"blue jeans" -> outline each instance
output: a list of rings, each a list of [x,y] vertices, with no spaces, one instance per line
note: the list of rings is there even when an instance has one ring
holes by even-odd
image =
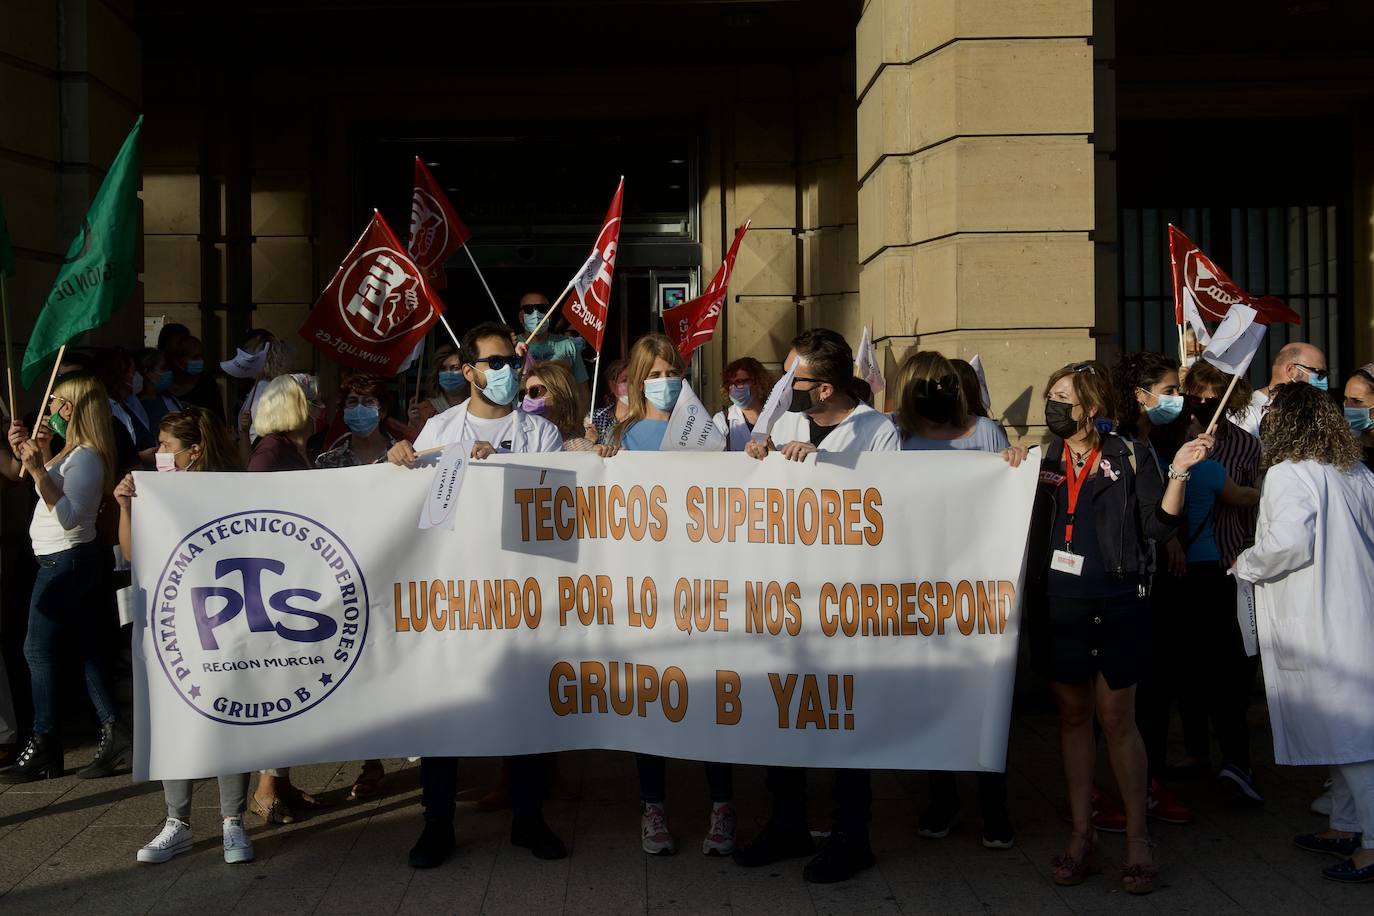
[[[112,637],[117,637],[117,623],[110,584],[112,548],[89,542],[59,553],[37,556],[38,569],[31,596],[24,655],[30,669],[34,709],[34,734],[42,736],[54,731],[59,644],[64,636],[75,636],[81,651],[87,690],[101,724],[115,722],[117,715],[105,658]]]

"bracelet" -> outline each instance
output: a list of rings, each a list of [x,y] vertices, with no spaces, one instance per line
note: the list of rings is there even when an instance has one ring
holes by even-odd
[[[1167,470],[1168,478],[1172,480],[1187,481],[1190,477],[1190,472],[1177,472],[1171,462]]]

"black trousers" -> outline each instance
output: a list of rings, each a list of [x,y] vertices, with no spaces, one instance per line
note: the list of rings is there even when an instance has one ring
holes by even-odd
[[[1007,781],[1005,773],[987,772],[978,772],[976,776],[978,788],[981,815],[984,820],[1004,814],[1007,800]],[[956,778],[957,774],[951,771],[930,771],[929,778],[932,805],[951,811],[960,807]]]
[[[636,753],[636,762],[640,787],[641,801],[647,804],[662,804],[666,797],[666,759],[660,756]],[[704,767],[712,803],[730,802],[733,798],[733,769],[731,763],[705,762]]]
[[[834,828],[851,837],[867,837],[872,804],[871,771],[867,769],[836,769],[833,794],[834,806]],[[766,767],[765,780],[773,800],[773,820],[784,829],[807,829],[806,768],[780,767]]]
[[[423,812],[426,820],[453,821],[456,801],[458,757],[422,757],[420,768]],[[541,812],[546,768],[549,755],[518,755],[506,758],[510,771],[510,787],[512,812],[515,817],[539,815]]]

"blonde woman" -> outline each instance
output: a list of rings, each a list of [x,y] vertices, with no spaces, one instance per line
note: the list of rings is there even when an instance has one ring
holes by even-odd
[[[543,417],[555,426],[563,437],[563,451],[589,451],[595,449],[595,442],[587,438],[574,375],[562,362],[545,361],[536,364],[527,370],[517,394],[523,412]]]
[[[102,728],[95,759],[76,774],[82,778],[105,777],[130,760],[131,744],[128,728],[119,722],[104,653],[116,637],[117,618],[113,602],[110,549],[97,539],[97,519],[104,496],[112,492],[117,459],[107,391],[100,381],[86,374],[66,377],[56,387],[34,438],[18,420],[11,425],[8,438],[17,463],[31,477],[39,497],[29,530],[39,571],[32,590],[24,654],[31,672],[34,715],[33,733],[15,764],[0,771],[0,783],[21,783],[63,775],[63,753],[57,733],[58,645],[70,637],[80,642],[87,690]],[[55,455],[48,455],[53,433],[62,438],[65,447]]]

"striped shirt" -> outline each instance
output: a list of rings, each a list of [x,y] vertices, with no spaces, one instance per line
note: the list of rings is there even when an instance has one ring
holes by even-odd
[[[1231,479],[1238,485],[1258,488],[1261,453],[1260,440],[1237,425],[1222,423],[1217,428],[1216,445],[1208,457],[1222,465]],[[1214,525],[1215,540],[1223,568],[1229,568],[1242,551],[1253,545],[1256,527],[1257,507],[1243,507],[1229,506],[1217,501]]]

